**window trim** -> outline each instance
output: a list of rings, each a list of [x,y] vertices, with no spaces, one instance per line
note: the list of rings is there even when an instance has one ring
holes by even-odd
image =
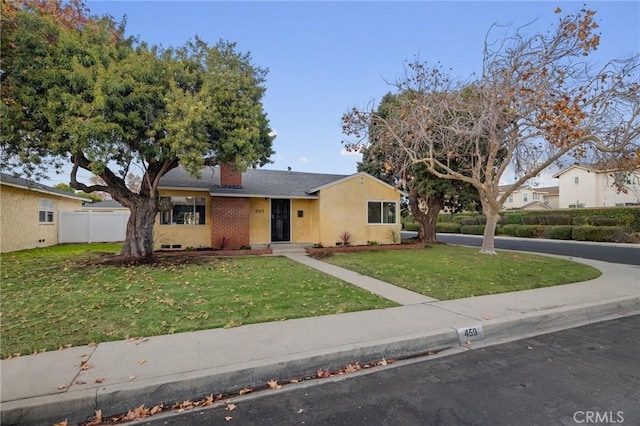
[[[203,223],[178,223],[174,221],[173,212],[173,207],[171,210],[159,212],[159,224],[163,226],[207,226],[207,197],[202,197],[193,195],[169,195],[167,196],[160,196],[160,199],[164,199],[166,198],[170,199],[175,198],[187,199],[192,198],[194,203],[191,205],[193,208],[192,212],[194,215],[197,213],[196,208],[201,205],[205,207],[204,208]],[[166,213],[170,213],[169,222],[163,222],[165,212]],[[204,204],[195,204],[198,199],[204,200]]]
[[[39,198],[39,202],[38,217],[39,224],[55,224],[55,211],[56,207],[55,200],[47,198]],[[41,214],[44,213],[44,220],[41,219]]]
[[[365,217],[367,225],[377,226],[384,225],[382,226],[397,225],[398,223],[398,214],[399,210],[398,201],[390,200],[374,200],[367,200],[365,204]],[[369,222],[369,203],[376,203],[380,204],[380,222]],[[384,203],[394,204],[394,222],[384,222]]]

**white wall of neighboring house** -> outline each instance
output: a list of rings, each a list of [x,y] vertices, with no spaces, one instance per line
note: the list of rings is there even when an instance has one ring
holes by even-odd
[[[520,209],[526,206],[530,206],[534,203],[539,205],[539,208],[543,209],[545,205],[552,209],[558,208],[559,198],[556,189],[546,187],[542,188],[536,188],[526,185],[524,185],[512,192],[503,205],[503,209]],[[498,195],[501,196],[502,192]]]
[[[626,184],[627,192],[618,192],[614,184],[616,173],[609,171],[599,171],[591,168],[574,165],[554,175],[559,181],[559,208],[571,208],[582,207],[587,208],[621,206],[640,203],[640,196],[639,175],[627,178],[630,183]],[[618,174],[621,178],[623,175]]]

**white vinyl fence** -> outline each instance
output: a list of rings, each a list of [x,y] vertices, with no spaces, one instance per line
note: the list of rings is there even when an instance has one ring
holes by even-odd
[[[119,242],[125,240],[127,222],[131,212],[101,212],[89,211],[87,212],[60,212],[58,224],[59,237],[58,239],[59,243],[83,243],[106,242]]]

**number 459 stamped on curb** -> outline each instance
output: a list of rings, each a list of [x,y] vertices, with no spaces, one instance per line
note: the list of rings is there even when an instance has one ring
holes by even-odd
[[[457,329],[458,338],[460,346],[468,346],[472,342],[477,340],[481,340],[485,338],[483,329],[482,325],[477,325],[475,326]]]

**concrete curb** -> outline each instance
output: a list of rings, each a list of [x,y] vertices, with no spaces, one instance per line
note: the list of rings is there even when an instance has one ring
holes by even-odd
[[[270,359],[153,378],[142,381],[115,385],[6,402],[2,406],[0,422],[4,425],[14,425],[50,424],[67,419],[71,423],[83,422],[92,417],[97,409],[102,410],[104,416],[116,415],[143,404],[149,408],[161,402],[167,403],[200,398],[206,395],[233,392],[246,387],[253,388],[264,386],[268,380],[288,381],[293,378],[314,376],[318,368],[334,370],[357,361],[364,363],[386,359],[402,358],[451,347],[459,347],[456,328],[481,324],[484,329],[485,339],[474,342],[468,347],[477,348],[617,318],[640,314],[640,296],[621,297],[603,302],[569,306],[507,317],[502,319],[481,321],[470,317],[465,323],[426,332],[333,347],[320,351],[311,351],[276,359]]]

